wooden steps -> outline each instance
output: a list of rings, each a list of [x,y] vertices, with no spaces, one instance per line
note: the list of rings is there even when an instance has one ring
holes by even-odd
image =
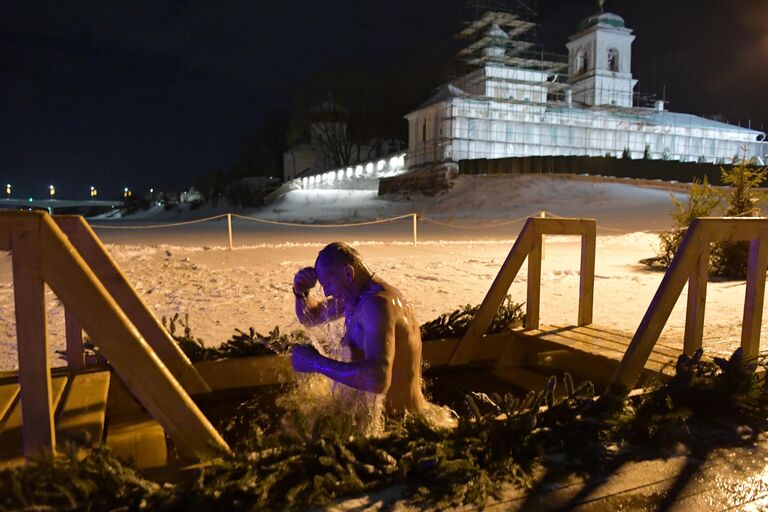
[[[597,382],[609,378],[624,355],[632,339],[632,335],[610,328],[593,324],[583,326],[541,326],[537,329],[513,331],[513,336],[530,344],[537,344],[540,348],[539,363],[565,370],[581,370],[577,373],[592,376]],[[645,366],[645,374],[664,378],[674,375],[676,360],[683,350],[674,346],[661,338],[656,344]]]
[[[55,427],[57,448],[62,449],[67,441],[72,441],[96,446],[105,442],[115,455],[126,460],[131,460],[140,468],[161,466],[167,463],[166,435],[161,425],[149,416],[134,399],[123,396],[127,392],[119,379],[114,379],[108,369],[99,369],[70,374],[63,372],[54,372],[52,379],[52,407],[55,412]],[[17,465],[24,462],[22,435],[22,411],[18,376],[4,376],[0,382],[0,468]],[[118,397],[109,408],[108,405],[112,397]],[[111,416],[108,420],[108,408]]]

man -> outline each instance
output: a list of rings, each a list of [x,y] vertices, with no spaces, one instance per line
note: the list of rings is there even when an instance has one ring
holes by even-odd
[[[342,343],[351,349],[351,362],[343,362],[324,357],[314,347],[303,345],[295,346],[291,355],[294,371],[322,373],[333,380],[359,390],[385,395],[385,406],[390,415],[400,416],[407,412],[423,412],[428,405],[421,391],[421,361],[422,345],[419,325],[399,291],[371,272],[357,251],[349,245],[337,242],[328,245],[320,251],[314,267],[303,268],[294,277],[294,287],[296,315],[303,325],[311,326],[345,317],[345,333]],[[309,296],[309,291],[319,281],[327,299],[319,302]]]

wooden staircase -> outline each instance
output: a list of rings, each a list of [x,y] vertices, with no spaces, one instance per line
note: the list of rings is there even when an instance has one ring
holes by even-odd
[[[139,469],[165,465],[168,461],[165,431],[127,392],[121,382],[106,368],[90,369],[71,374],[64,367],[52,371],[52,401],[56,438],[60,450],[70,441],[85,447],[106,444],[115,455],[124,460],[131,460]],[[21,464],[25,462],[22,434],[22,407],[18,377],[8,376],[0,379],[0,468]]]

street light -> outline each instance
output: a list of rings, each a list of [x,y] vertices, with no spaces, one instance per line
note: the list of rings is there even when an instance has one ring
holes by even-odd
[[[49,194],[52,199],[55,196],[56,190],[54,186],[55,185],[49,185]]]
[[[132,196],[132,193],[128,187],[125,187],[124,190],[124,198],[126,199]]]
[[[7,198],[10,198],[12,189],[11,184],[6,184],[6,192]]]
[[[90,186],[90,196],[92,199],[96,197],[97,195],[97,191],[95,187],[94,186]]]

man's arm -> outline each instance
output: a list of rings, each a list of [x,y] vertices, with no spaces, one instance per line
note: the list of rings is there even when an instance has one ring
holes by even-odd
[[[360,306],[363,323],[365,359],[348,363],[333,360],[319,354],[311,347],[298,346],[293,349],[292,358],[294,369],[301,372],[320,372],[335,381],[360,390],[381,394],[386,393],[391,384],[395,345],[394,317],[391,304],[385,298],[375,296],[366,299]]]
[[[295,296],[295,311],[298,319],[302,325],[309,327],[338,318],[343,314],[344,306],[343,301],[335,298],[323,301],[318,301],[309,296],[309,292],[317,283],[317,278],[316,271],[311,267],[307,267],[300,270],[294,277],[293,292]]]
[[[326,322],[334,320],[342,316],[344,309],[343,301],[339,299],[333,298],[323,301],[319,301],[308,295],[301,294],[294,292],[295,296],[295,309],[296,315],[301,324],[305,326],[310,327]]]

